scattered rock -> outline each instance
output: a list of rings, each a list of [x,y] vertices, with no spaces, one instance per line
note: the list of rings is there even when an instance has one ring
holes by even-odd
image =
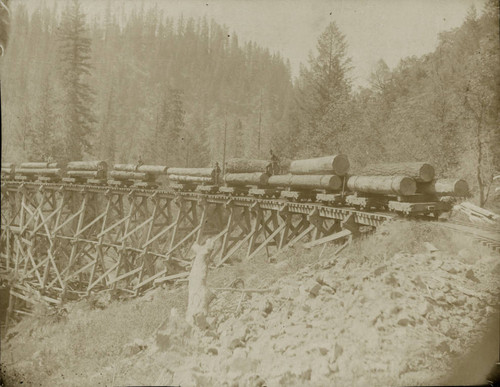
[[[123,348],[122,353],[125,357],[129,357],[135,355],[148,347],[145,341],[140,339],[136,339],[131,343],[126,344]]]
[[[450,351],[450,347],[448,343],[446,341],[442,341],[436,348],[437,351],[442,352],[446,352],[446,353]]]
[[[337,343],[336,342],[332,353],[329,360],[331,364],[335,363],[338,359],[343,353],[344,351],[342,346]]]
[[[474,271],[472,269],[468,269],[465,275],[465,277],[468,279],[475,282],[480,282],[478,278],[475,275]]]
[[[263,387],[267,385],[266,381],[261,377],[258,375],[251,375],[247,380],[245,385],[249,387]]]
[[[245,346],[244,342],[241,339],[237,338],[233,338],[228,341],[227,348],[231,350],[233,350],[236,348]]]
[[[409,325],[411,321],[407,318],[403,318],[399,320],[398,320],[397,324],[401,326],[407,326]]]
[[[273,310],[273,306],[271,302],[267,299],[263,299],[265,300],[262,300],[259,306],[259,309],[264,317],[267,317]]]
[[[376,269],[375,269],[373,273],[375,277],[379,276],[387,270],[387,265],[382,265],[384,266],[381,266]]]
[[[319,293],[321,288],[321,285],[315,280],[310,280],[306,281],[306,283],[300,286],[299,289],[300,293],[304,296],[312,297],[312,298],[316,297]]]
[[[433,311],[433,306],[427,301],[425,301],[421,303],[418,308],[418,313],[423,316],[425,317],[429,313],[432,311]]]
[[[214,355],[218,355],[218,351],[217,348],[211,347],[207,349],[207,354]]]
[[[422,279],[420,275],[417,275],[413,281],[414,284],[418,287],[422,289],[427,289],[427,287],[425,283]]]
[[[440,250],[434,246],[434,245],[429,242],[424,242],[424,245],[426,249],[429,253],[434,254]]]

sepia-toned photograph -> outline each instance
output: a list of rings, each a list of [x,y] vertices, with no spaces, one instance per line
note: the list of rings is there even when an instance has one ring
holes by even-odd
[[[500,386],[500,39],[499,0],[0,0],[1,211],[0,256],[0,386],[224,386],[231,387],[318,386]]]

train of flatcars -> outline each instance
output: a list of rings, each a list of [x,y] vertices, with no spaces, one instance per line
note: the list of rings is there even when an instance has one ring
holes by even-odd
[[[335,206],[349,206],[364,209],[391,210],[398,212],[421,214],[438,214],[449,209],[451,199],[468,196],[468,184],[462,179],[437,179],[434,175],[434,168],[427,163],[380,164],[367,169],[366,173],[349,174],[349,161],[345,155],[335,155],[281,163],[277,159],[263,160],[231,159],[226,162],[222,171],[218,164],[209,168],[181,168],[142,164],[115,164],[111,170],[105,161],[75,161],[62,165],[51,162],[28,162],[19,164],[3,163],[1,169],[2,181],[56,183],[155,189],[166,186],[173,190],[183,192],[197,192],[230,196],[248,196],[262,198],[279,198],[294,202],[313,201]]]

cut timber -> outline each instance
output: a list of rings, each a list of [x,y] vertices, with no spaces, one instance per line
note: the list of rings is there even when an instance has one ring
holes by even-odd
[[[57,163],[39,162],[25,162],[27,163],[22,163],[19,168],[32,169],[39,169],[37,168],[44,169],[49,169],[58,168],[58,164]]]
[[[292,161],[290,165],[290,173],[298,175],[325,174],[332,174],[342,176],[348,172],[350,164],[346,155],[340,154],[341,155],[326,156],[317,158]]]
[[[406,196],[415,194],[416,190],[416,183],[412,178],[404,176],[350,176],[347,182],[347,186],[350,191],[357,192],[378,194],[397,195],[401,195]]]
[[[1,169],[1,173],[4,174],[9,174],[7,175],[14,174],[15,172],[15,168],[14,166],[10,166],[6,167],[2,165]]]
[[[467,196],[469,192],[469,187],[466,181],[461,179],[437,179],[427,183],[417,183],[417,193],[433,194],[444,195],[449,195],[463,197]]]
[[[489,219],[497,220],[500,219],[500,215],[485,209],[477,206],[469,202],[462,202],[460,205],[471,212],[472,213],[477,216],[481,216],[485,217]]]
[[[168,179],[172,181],[184,183],[198,183],[213,184],[214,182],[212,177],[191,176],[181,175],[168,175]]]
[[[142,181],[153,180],[153,176],[150,175],[145,173],[137,172],[115,171],[111,171],[110,173],[110,177],[114,179],[119,181],[126,180],[140,180]]]
[[[225,172],[232,174],[250,173],[257,172],[264,172],[270,174],[272,165],[270,161],[266,160],[252,159],[246,159],[234,158],[226,161],[226,165]]]
[[[260,186],[263,185],[267,185],[269,177],[266,173],[257,172],[253,173],[241,173],[225,174],[225,183],[230,186],[237,186],[256,185]]]
[[[104,161],[72,161],[74,162],[69,162],[67,165],[67,170],[90,171],[102,171],[100,170],[106,171],[107,169],[107,163]]]
[[[296,189],[323,189],[332,191],[341,189],[342,185],[342,180],[339,176],[333,175],[277,175],[269,177],[268,186],[289,187]]]
[[[352,235],[351,231],[347,230],[342,230],[342,231],[310,242],[304,244],[305,249],[306,248],[310,248],[329,242],[333,241],[350,236],[351,235]]]
[[[215,175],[215,169],[213,168],[168,168],[167,173],[169,175],[185,176],[204,177],[213,178]]]
[[[106,171],[104,170],[68,170],[66,173],[67,176],[74,178],[85,178],[104,179],[106,176]]]
[[[376,164],[367,166],[359,173],[367,176],[408,176],[419,182],[430,182],[434,178],[435,172],[433,165],[423,162],[409,162],[405,163],[398,163]]]
[[[61,169],[57,168],[42,168],[38,169],[34,168],[20,168],[16,170],[16,174],[22,175],[31,176],[35,175],[40,176],[59,177],[61,174]]]
[[[146,173],[152,175],[159,175],[167,173],[167,167],[160,165],[144,165],[124,164],[114,164],[114,170],[119,171],[135,172]]]
[[[196,254],[192,266],[189,276],[188,293],[188,304],[186,312],[186,321],[192,326],[196,326],[204,330],[208,326],[206,319],[208,312],[208,306],[211,298],[209,289],[207,287],[207,282],[208,268],[214,247],[214,239],[208,239],[203,246],[195,243],[192,248]]]

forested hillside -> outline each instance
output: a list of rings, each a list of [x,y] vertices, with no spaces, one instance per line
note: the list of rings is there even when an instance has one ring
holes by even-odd
[[[355,168],[376,161],[427,160],[435,164],[442,176],[466,176],[482,205],[488,196],[492,174],[500,169],[498,98],[499,77],[498,5],[492,0],[481,11],[470,10],[461,27],[441,34],[435,51],[422,57],[405,58],[391,71],[382,59],[372,73],[370,88],[354,90],[350,77],[351,66],[346,39],[335,23],[331,23],[318,38],[317,47],[311,47],[311,56],[296,79],[292,79],[290,66],[286,59],[238,36],[227,28],[207,19],[173,18],[159,9],[138,6],[132,12],[108,7],[101,18],[87,17],[82,4],[76,0],[61,7],[48,3],[29,13],[21,1],[12,4],[10,41],[6,55],[2,59],[2,159],[11,161],[38,160],[49,157],[63,161],[85,158],[99,158],[110,162],[135,162],[140,156],[145,162],[179,166],[206,166],[222,159],[226,131],[226,157],[237,156],[267,158],[272,147],[283,159],[345,152]]]

